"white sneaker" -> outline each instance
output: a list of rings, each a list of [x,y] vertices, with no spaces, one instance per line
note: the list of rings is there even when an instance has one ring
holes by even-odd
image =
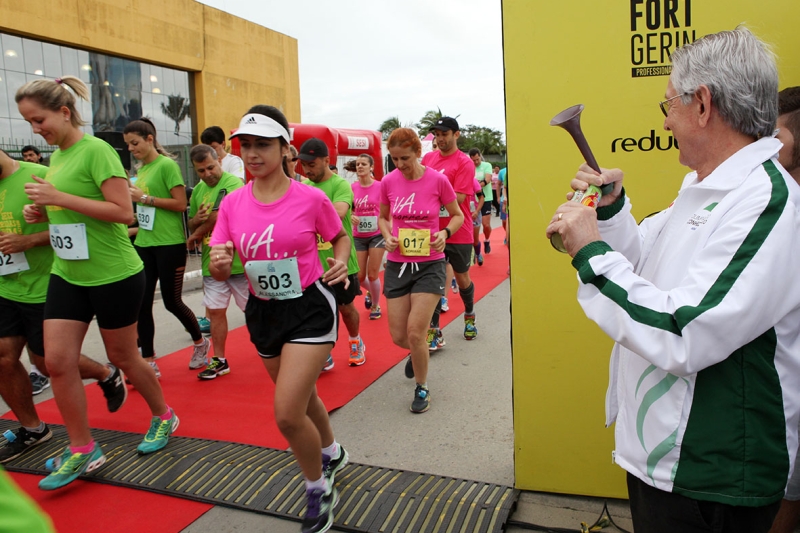
[[[154,370],[156,378],[159,379],[161,378],[161,373],[159,368],[155,361],[151,361],[153,362],[148,362],[149,366]]]
[[[189,368],[193,370],[201,368],[207,365],[208,361],[207,358],[210,347],[210,341],[204,337],[201,345],[194,345],[193,349],[194,349],[191,359],[189,363]]]

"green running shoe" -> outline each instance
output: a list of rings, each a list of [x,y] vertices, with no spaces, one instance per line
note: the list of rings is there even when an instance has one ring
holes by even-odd
[[[168,420],[161,420],[161,418],[156,416],[151,419],[151,424],[149,429],[143,440],[136,449],[140,455],[150,454],[163,448],[167,445],[170,435],[179,427],[179,420],[173,409],[170,408],[172,415]]]
[[[106,460],[99,445],[96,442],[93,449],[89,454],[75,453],[71,453],[68,448],[63,453],[57,469],[53,471],[46,477],[39,482],[39,488],[43,490],[53,490],[64,486],[70,483],[81,475],[86,474],[95,470],[104,464]]]

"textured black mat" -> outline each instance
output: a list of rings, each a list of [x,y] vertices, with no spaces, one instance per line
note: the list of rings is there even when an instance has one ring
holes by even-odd
[[[139,489],[300,521],[305,509],[305,493],[302,475],[290,452],[255,446],[174,436],[165,449],[147,456],[139,456],[135,450],[143,435],[106,430],[93,430],[93,435],[101,445],[108,461],[103,467],[82,479]],[[516,502],[520,492],[510,487],[482,482],[350,463],[335,478],[341,501],[335,510],[335,528],[353,532],[434,533],[501,532]],[[68,443],[64,426],[51,425],[55,437],[3,466],[10,471],[45,475],[44,460],[60,453]],[[19,426],[16,421],[0,420],[0,432]]]

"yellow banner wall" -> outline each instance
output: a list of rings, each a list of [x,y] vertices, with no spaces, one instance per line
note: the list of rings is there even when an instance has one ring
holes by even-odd
[[[601,167],[619,167],[626,172],[625,184],[637,219],[669,206],[688,168],[681,167],[671,134],[663,129],[663,117],[657,103],[664,98],[670,66],[668,55],[678,45],[744,23],[757,35],[771,44],[779,59],[781,87],[800,85],[800,3],[796,0],[636,0],[621,1],[571,0],[548,2],[537,0],[503,0],[504,51],[512,245],[512,314],[516,470],[516,486],[521,489],[626,498],[623,470],[612,464],[613,428],[604,429],[604,404],[611,342],[583,313],[576,301],[577,279],[568,256],[554,251],[543,233],[555,209],[563,200],[582,158],[567,131],[549,126],[549,120],[563,109],[578,103],[586,104],[580,123]]]

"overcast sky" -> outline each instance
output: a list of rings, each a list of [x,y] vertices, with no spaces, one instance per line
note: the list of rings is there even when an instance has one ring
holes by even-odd
[[[503,67],[500,0],[220,0],[199,0],[205,4],[298,39],[302,122],[345,128],[376,129],[385,118],[397,115],[403,124],[418,121],[426,111],[439,107],[446,115],[457,116],[460,125],[472,124],[489,127],[505,132]]]

